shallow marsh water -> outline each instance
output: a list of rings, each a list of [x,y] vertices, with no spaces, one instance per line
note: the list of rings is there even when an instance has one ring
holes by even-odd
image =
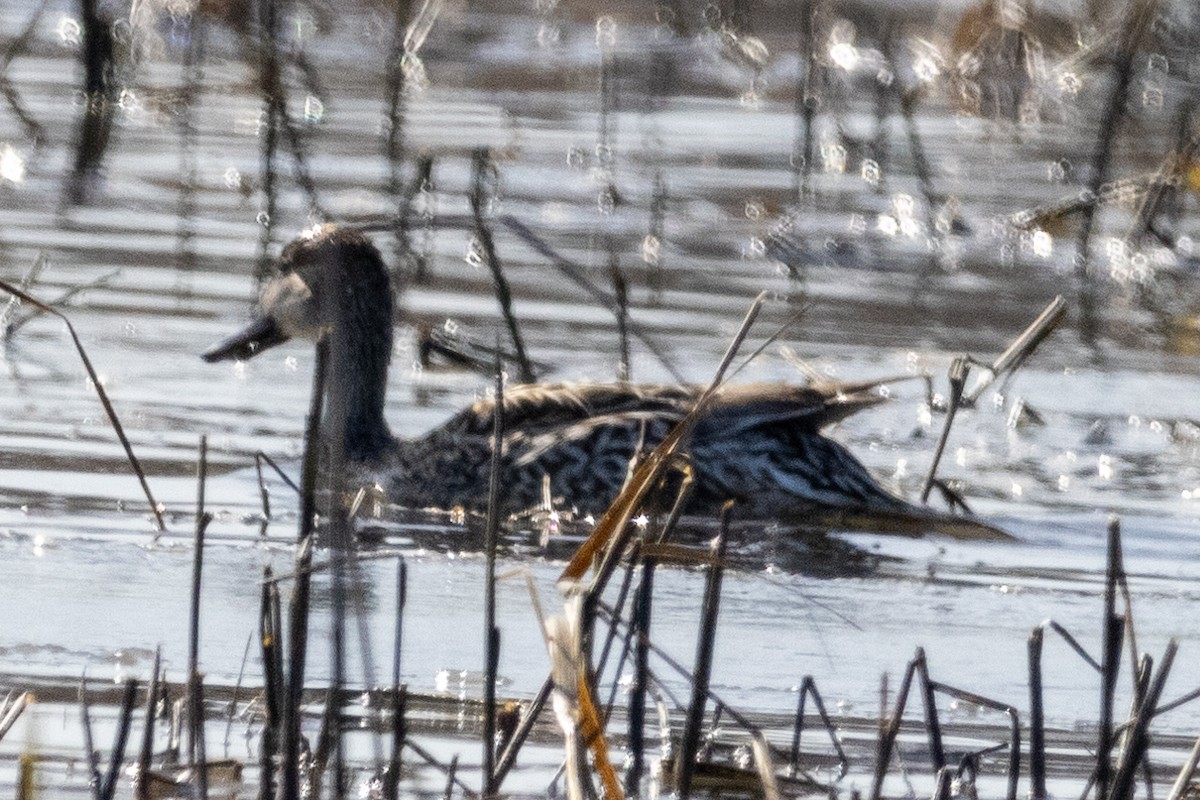
[[[790,234],[811,246],[802,284],[789,278],[766,246],[793,198],[796,119],[790,100],[795,53],[773,38],[777,55],[758,82],[702,35],[658,49],[688,67],[688,91],[646,106],[623,98],[601,114],[595,24],[558,13],[559,45],[538,46],[540,19],[450,7],[421,51],[429,83],[409,95],[404,132],[408,152],[433,156],[435,188],[425,199],[436,223],[412,232],[429,261],[429,278],[406,288],[387,408],[395,431],[417,436],[489,388],[487,376],[416,366],[415,326],[452,326],[486,343],[501,327],[487,271],[468,262],[469,231],[436,221],[466,214],[471,148],[496,149],[499,197],[492,210],[518,219],[605,284],[610,238],[630,281],[634,319],[659,341],[688,381],[707,381],[754,294],[773,293],[758,335],[789,318],[801,293],[811,306],[783,342],[743,370],[738,380],[800,379],[789,353],[831,376],[849,379],[930,373],[940,393],[951,358],[964,351],[989,361],[1059,292],[1074,304],[1070,241],[1057,240],[1046,254],[996,221],[1075,189],[1051,177],[1059,160],[1086,161],[1093,131],[1087,111],[1031,126],[966,118],[932,98],[918,119],[941,194],[957,198],[971,233],[946,242],[953,266],[926,269],[926,236],[856,235],[878,213],[903,226],[908,200],[920,203],[898,116],[890,119],[888,191],[881,196],[851,168],[814,173],[819,210],[802,215]],[[0,277],[16,282],[43,253],[49,262],[31,290],[45,299],[119,269],[68,310],[115,404],[169,519],[169,533],[155,538],[141,495],[61,322],[44,317],[21,328],[0,355],[0,669],[19,690],[22,676],[146,675],[159,643],[169,670],[181,673],[185,656],[196,440],[209,435],[209,532],[202,606],[202,668],[214,682],[235,682],[257,618],[261,569],[290,570],[296,505],[280,481],[269,481],[275,518],[261,538],[253,452],[263,450],[296,471],[312,363],[310,347],[290,344],[243,365],[207,366],[196,355],[246,319],[255,293],[261,104],[235,34],[213,26],[195,120],[196,208],[183,223],[177,216],[184,160],[169,94],[179,87],[178,51],[170,46],[141,70],[88,205],[60,207],[79,105],[71,6],[51,2],[31,43],[5,73],[50,137],[37,151],[8,108],[0,108],[0,142],[25,158],[21,181],[0,179]],[[1025,642],[1031,628],[1052,617],[1097,651],[1107,517],[1120,513],[1140,649],[1157,655],[1173,635],[1184,644],[1166,692],[1172,698],[1199,686],[1200,602],[1200,361],[1112,275],[1098,278],[1103,337],[1093,346],[1069,323],[1020,372],[1003,398],[990,393],[957,420],[943,467],[979,515],[1014,534],[1015,542],[987,544],[840,534],[859,556],[845,572],[769,526],[741,549],[745,566],[726,577],[712,688],[732,706],[761,713],[794,710],[799,679],[808,673],[845,720],[874,716],[881,673],[897,676],[920,644],[936,679],[1028,709]],[[424,527],[396,528],[368,547],[355,597],[375,650],[350,669],[364,684],[387,676],[397,552],[406,556],[410,577],[402,675],[412,690],[479,696],[483,561],[453,524],[431,536]],[[304,128],[313,180],[334,219],[387,214],[381,57],[388,44],[379,12],[355,9],[304,43],[322,78],[324,107]],[[618,362],[614,320],[520,239],[500,229],[497,241],[532,354],[559,379],[612,379]],[[944,417],[927,411],[922,381],[892,386],[892,402],[846,421],[833,432],[889,485],[916,495]],[[543,682],[548,663],[522,576],[500,583],[502,694],[529,698]],[[693,656],[703,575],[669,568],[656,579],[654,641],[686,664]],[[1046,664],[1047,717],[1056,728],[1087,728],[1095,720],[1099,680],[1054,643]],[[563,554],[524,543],[502,559],[501,572],[530,572],[545,604],[554,607]],[[666,34],[619,6],[615,52],[635,77]],[[272,251],[312,220],[281,154],[282,199]],[[1182,321],[1196,310],[1195,268],[1182,260],[1160,276]],[[327,680],[328,599],[318,583],[310,674],[314,686]],[[659,264],[642,261],[657,171],[668,187]],[[1171,141],[1165,112],[1140,115],[1144,169]],[[870,102],[848,92],[841,125],[863,137],[874,125]],[[631,372],[636,380],[669,381],[661,364],[635,341]],[[33,13],[25,3],[0,3],[0,29],[7,40]],[[74,728],[74,716],[46,711],[36,735]],[[1163,731],[1196,735],[1187,709],[1160,719]],[[1037,412],[1043,423],[1009,424],[1017,397]],[[607,211],[603,189],[610,176],[622,199]],[[831,119],[818,119],[823,143],[836,147]],[[963,720],[989,714],[962,706],[947,712]],[[1126,221],[1119,208],[1101,216],[1115,230]],[[35,734],[6,739],[8,753]]]

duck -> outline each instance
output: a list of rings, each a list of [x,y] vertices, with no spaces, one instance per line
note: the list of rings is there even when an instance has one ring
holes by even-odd
[[[487,504],[496,398],[479,399],[422,437],[403,440],[393,435],[384,416],[385,392],[393,345],[394,294],[382,255],[366,234],[352,226],[326,224],[308,230],[283,248],[273,276],[261,289],[258,313],[247,326],[203,352],[206,362],[244,361],[293,338],[328,344],[322,431],[340,446],[341,456],[357,477],[367,476],[382,488],[391,502],[410,508],[482,510]],[[694,470],[693,490],[685,511],[691,517],[715,517],[728,500],[734,500],[739,518],[852,520],[885,519],[898,532],[917,533],[929,530],[977,538],[997,538],[998,530],[971,518],[943,514],[913,505],[884,488],[847,448],[821,431],[860,410],[885,401],[874,381],[857,383],[799,384],[784,382],[722,385],[695,425],[685,448]],[[503,440],[499,501],[507,515],[543,505],[547,497],[581,515],[602,513],[621,490],[634,459],[657,445],[690,411],[706,387],[675,384],[564,382],[506,386],[502,393]]]

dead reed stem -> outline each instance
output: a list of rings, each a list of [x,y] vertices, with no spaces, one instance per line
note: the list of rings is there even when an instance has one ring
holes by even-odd
[[[90,290],[105,287],[110,283],[112,279],[120,275],[121,270],[113,270],[89,282],[73,286],[46,304],[52,307],[60,308],[65,306],[76,297]],[[40,306],[30,313],[8,322],[4,328],[4,339],[11,339],[22,327],[46,313]],[[46,259],[42,255],[38,263],[44,264]],[[1,320],[4,315],[0,315]]]
[[[133,709],[136,702],[137,680],[131,678],[126,681],[120,714],[118,719],[117,730],[108,768],[102,780],[99,796],[103,800],[113,800],[116,790],[116,786],[120,773],[131,723]]]
[[[223,739],[223,751],[225,758],[229,757],[230,740],[232,733],[233,722],[237,714],[237,705],[239,701],[239,697],[245,676],[246,666],[249,660],[250,652],[255,635],[253,631],[248,635],[243,652],[243,656],[239,667],[239,671],[229,703],[225,731]]]
[[[259,627],[262,663],[264,674],[264,709],[265,719],[260,744],[260,800],[271,800],[275,795],[275,772],[273,760],[278,750],[282,710],[286,703],[284,696],[285,679],[283,675],[279,587],[272,577],[272,570],[265,565],[261,590]]]
[[[452,758],[446,773],[447,777],[446,785],[442,796],[444,800],[451,800],[453,792],[454,785],[456,781],[456,776],[458,760],[458,754],[455,754]]]
[[[517,755],[531,732],[553,689],[553,679],[547,678],[536,696],[526,707],[517,728],[509,742],[500,756],[495,767],[493,785],[495,792],[499,791],[504,780],[508,773],[515,764]]]
[[[1120,561],[1120,523],[1115,517],[1109,520],[1108,533],[1108,558],[1104,597],[1104,611],[1102,622],[1101,692],[1096,759],[1096,798],[1108,798],[1112,769],[1110,754],[1113,742],[1113,709],[1123,638],[1123,619],[1115,613],[1118,575],[1123,571]]]
[[[74,327],[66,315],[34,297],[4,281],[0,281],[0,289],[41,310],[57,317],[64,322],[109,420],[125,451],[126,455],[147,499],[156,522],[156,528],[159,533],[167,531],[159,504],[155,501],[142,468],[136,456],[112,405]]]
[[[498,217],[500,223],[534,250],[549,260],[552,265],[593,298],[595,302],[615,313],[617,307],[616,300],[592,282],[583,266],[559,254],[546,242],[521,221],[512,215],[505,214]],[[631,319],[627,321],[628,332],[636,338],[654,355],[675,381],[681,383],[685,382],[684,376],[673,363],[666,351],[641,325]]]
[[[1196,742],[1186,761],[1182,767],[1169,793],[1167,800],[1180,800],[1185,794],[1200,763],[1200,737]]]
[[[495,719],[496,679],[499,654],[499,631],[496,625],[496,552],[498,543],[501,481],[505,425],[504,410],[504,377],[498,355],[494,365],[494,387],[495,395],[488,489],[488,501],[485,538],[484,652],[485,658],[483,697],[483,749],[481,794],[486,799],[494,795]],[[518,352],[522,353],[518,343]]]
[[[631,546],[625,573],[617,598],[612,607],[617,619],[623,614],[625,605],[639,558],[640,550],[639,544],[636,540]],[[613,672],[614,678],[610,686],[610,692],[604,708],[605,719],[610,717],[620,683],[620,676],[631,646],[633,634],[632,625],[623,640],[621,652]],[[610,621],[609,629],[606,635],[597,664],[595,679],[598,685],[607,667],[612,644],[615,640],[618,632],[615,621]]]
[[[967,375],[969,371],[969,361],[961,356],[954,359],[949,370],[949,395],[945,421],[928,471],[921,490],[920,498],[922,505],[927,503],[955,416],[963,397],[963,391]]]
[[[676,784],[678,796],[686,800],[690,795],[692,779],[704,715],[715,644],[715,638],[720,607],[720,596],[730,517],[734,506],[733,501],[727,501],[722,508],[719,534],[713,547],[714,562],[708,572],[701,614],[700,630],[689,709],[676,762]]]
[[[965,395],[963,399],[966,404],[974,404],[986,388],[998,378],[1015,372],[1036,349],[1057,327],[1066,314],[1066,304],[1062,296],[1058,294],[1031,324],[1017,336],[1005,351],[991,364]]]
[[[208,761],[206,752],[203,678],[199,673],[193,676],[192,685],[189,689],[189,697],[193,698],[191,704],[193,708],[189,713],[189,718],[191,725],[189,740],[192,744],[195,751],[195,758],[193,772],[197,793],[199,800],[208,800]]]
[[[78,697],[84,741],[85,753],[85,762],[87,766],[88,783],[93,800],[100,800],[103,781],[99,768],[99,753],[95,747],[91,722],[89,704],[86,687],[86,671],[79,684]]]
[[[403,634],[403,623],[407,592],[407,564],[402,555],[398,560],[397,570],[395,623],[393,648],[391,686],[392,690],[391,751],[384,788],[385,797],[397,799],[402,750],[406,736],[406,687],[401,684],[401,661]]]
[[[636,634],[635,641],[634,673],[629,702],[628,743],[630,762],[625,775],[625,790],[628,797],[637,797],[641,795],[641,780],[644,768],[644,738],[646,693],[648,685],[649,663],[649,642],[653,594],[653,579],[657,561],[651,557],[641,560],[641,575],[636,594],[630,633]]]
[[[631,380],[631,369],[628,324],[629,318],[629,308],[627,284],[621,269],[613,237],[608,237],[609,257],[609,270],[617,307],[616,319],[618,336],[618,381],[627,382]]]
[[[161,654],[161,646],[156,648],[151,677],[147,695],[145,720],[137,770],[137,779],[135,796],[139,800],[149,800],[149,772],[153,753],[154,729],[160,684]]]
[[[315,496],[320,442],[320,422],[323,407],[330,349],[327,337],[317,344],[310,406],[306,421],[305,446],[301,484],[299,538],[292,595],[289,610],[288,664],[287,687],[282,708],[281,791],[283,800],[300,800],[299,760],[301,740],[301,714],[307,641],[307,630],[316,508]]]
[[[1032,631],[1028,641],[1028,665],[1030,701],[1029,765],[1031,786],[1030,791],[1030,800],[1046,800],[1047,794],[1046,777],[1044,713],[1042,674],[1041,662],[1044,639],[1043,629],[1040,625]]]
[[[804,725],[804,717],[806,697],[811,695],[819,716],[826,731],[829,735],[831,744],[839,758],[840,777],[844,777],[849,767],[849,760],[837,735],[836,728],[829,717],[822,699],[812,676],[807,675],[801,680],[796,717],[793,729],[793,736],[789,758],[790,771],[793,776],[799,774],[799,758],[802,732]]]
[[[196,765],[198,733],[202,737],[203,727],[203,710],[196,695],[199,691],[200,675],[198,666],[199,650],[199,620],[205,531],[212,517],[205,509],[205,497],[207,470],[207,435],[200,436],[197,466],[197,496],[193,562],[190,599],[188,653],[189,716],[190,723],[189,732],[188,765]]]
[[[1173,638],[1168,641],[1162,662],[1137,709],[1128,737],[1128,744],[1118,764],[1111,791],[1108,795],[1108,800],[1127,800],[1133,796],[1133,784],[1135,771],[1147,753],[1150,743],[1149,724],[1156,712],[1159,699],[1172,666],[1178,647],[1178,642]]]
[[[512,295],[496,250],[491,230],[484,219],[488,200],[485,189],[485,177],[491,165],[488,151],[482,148],[474,151],[472,163],[472,190],[469,198],[474,220],[475,233],[492,276],[497,299],[516,353],[521,383],[532,383],[535,379],[535,374],[528,358],[516,318],[512,309]]]

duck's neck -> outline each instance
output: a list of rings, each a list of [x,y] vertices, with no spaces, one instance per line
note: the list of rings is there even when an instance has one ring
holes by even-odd
[[[392,342],[392,299],[385,283],[382,287],[370,287],[371,292],[358,291],[341,295],[340,312],[333,321],[326,340],[327,352],[324,428],[328,436],[336,436],[340,430],[343,449],[342,457],[349,462],[369,462],[377,460],[394,448],[395,443],[383,413]]]

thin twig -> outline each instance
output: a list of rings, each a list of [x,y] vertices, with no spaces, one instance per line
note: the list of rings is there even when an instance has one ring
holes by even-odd
[[[23,291],[0,279],[0,289],[62,320],[65,324],[111,424],[123,447],[148,501],[156,522],[156,528],[159,533],[165,532],[166,528],[161,509],[151,492],[144,472],[136,456],[96,371],[92,364],[74,327],[66,315]]]

